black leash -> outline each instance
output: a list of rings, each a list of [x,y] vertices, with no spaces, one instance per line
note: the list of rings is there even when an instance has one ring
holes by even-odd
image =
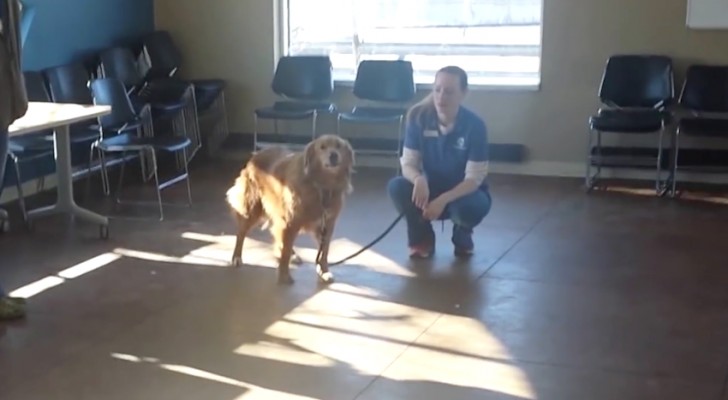
[[[396,226],[399,221],[403,218],[404,214],[399,214],[386,230],[371,242],[356,252],[352,254],[341,260],[327,264],[330,266],[333,266],[341,264],[359,255],[374,246],[390,233],[392,229]],[[316,263],[319,264],[322,253],[322,249],[320,246],[316,258]]]

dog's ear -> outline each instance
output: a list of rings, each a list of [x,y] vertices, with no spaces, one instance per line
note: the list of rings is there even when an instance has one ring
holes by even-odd
[[[303,161],[304,165],[304,174],[309,175],[310,164],[315,157],[316,153],[315,142],[311,142],[307,144],[304,150],[304,156]]]

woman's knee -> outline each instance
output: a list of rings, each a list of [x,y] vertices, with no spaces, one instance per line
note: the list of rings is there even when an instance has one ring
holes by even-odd
[[[472,228],[480,224],[485,217],[489,214],[492,203],[491,196],[487,193],[480,190],[457,200],[451,204],[451,218],[454,223],[467,227]]]
[[[391,179],[388,183],[387,187],[387,191],[389,196],[395,203],[399,204],[403,204],[408,201],[411,202],[412,194],[414,185],[410,181],[400,175]]]

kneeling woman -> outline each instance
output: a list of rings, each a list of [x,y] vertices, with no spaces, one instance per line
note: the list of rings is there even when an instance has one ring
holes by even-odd
[[[403,153],[401,159],[402,175],[391,180],[388,186],[388,192],[397,210],[405,214],[408,230],[408,240],[411,257],[425,258],[433,255],[436,238],[430,221],[449,219],[453,222],[452,240],[455,256],[470,256],[474,248],[472,236],[473,228],[480,224],[491,209],[491,198],[486,181],[489,155],[487,133],[484,121],[472,111],[461,105],[468,89],[468,76],[460,67],[450,66],[440,69],[436,75],[433,90],[425,99],[411,108],[408,113]]]

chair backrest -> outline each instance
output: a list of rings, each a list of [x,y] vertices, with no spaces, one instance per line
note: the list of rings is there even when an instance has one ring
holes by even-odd
[[[51,98],[47,89],[42,72],[38,71],[24,71],[23,74],[28,100],[35,102],[51,102]]]
[[[609,58],[604,71],[599,92],[599,97],[604,104],[622,107],[631,107],[656,108],[671,103],[675,96],[673,63],[670,57],[658,55],[616,55]]]
[[[137,87],[143,84],[144,79],[138,69],[136,59],[131,49],[120,46],[106,49],[100,52],[99,56],[100,64],[104,78],[114,78],[119,80],[127,89]]]
[[[92,81],[90,85],[94,100],[94,104],[111,106],[111,113],[99,118],[99,122],[103,128],[109,128],[116,127],[135,121],[137,117],[130,99],[122,82],[115,78],[100,78]]]
[[[52,102],[51,97],[46,86],[45,79],[41,71],[24,71],[23,73],[24,83],[28,100],[35,102]],[[46,129],[35,133],[32,136],[44,136],[53,134],[53,129]]]
[[[75,62],[73,63],[49,68],[44,71],[47,80],[50,93],[53,102],[60,103],[93,104],[93,100],[88,85],[90,78],[89,74],[82,62]]]
[[[179,50],[175,44],[169,32],[160,30],[151,33],[143,38],[143,50],[150,68],[146,75],[156,77],[165,77],[172,76],[182,64],[182,56]]]
[[[414,80],[414,75],[412,63],[408,61],[400,60],[365,60],[360,62],[357,72],[353,93],[357,98],[368,100],[388,102],[405,102],[409,101],[414,97],[416,90]]]
[[[687,70],[679,101],[680,105],[691,110],[701,112],[728,112],[728,65],[690,65]]]
[[[272,84],[272,89],[277,95],[293,99],[319,101],[328,99],[333,93],[334,85],[331,59],[327,56],[285,56],[280,58],[276,70]]]

